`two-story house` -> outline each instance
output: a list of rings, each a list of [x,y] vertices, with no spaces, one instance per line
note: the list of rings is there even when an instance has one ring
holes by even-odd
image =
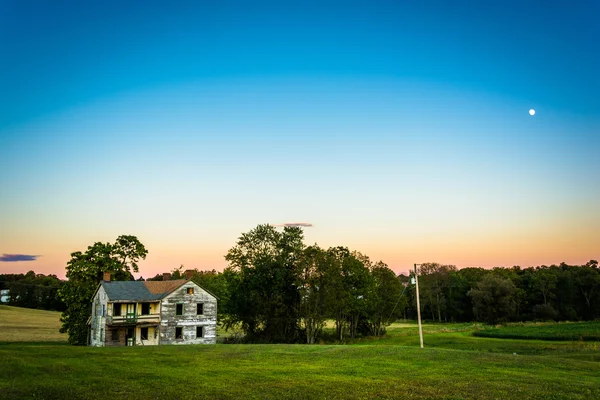
[[[89,320],[90,330],[90,346],[120,346],[174,344],[216,344],[217,298],[191,280],[133,281],[110,281],[110,274],[106,272],[92,299],[92,315]]]

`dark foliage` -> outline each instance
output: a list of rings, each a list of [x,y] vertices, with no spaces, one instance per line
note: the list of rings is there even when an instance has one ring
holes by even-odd
[[[24,274],[4,274],[0,275],[0,289],[5,289],[9,291],[8,300],[8,304],[12,306],[57,311],[61,311],[65,310],[65,305],[58,296],[58,291],[64,282],[59,279],[54,275],[35,274],[32,270]]]

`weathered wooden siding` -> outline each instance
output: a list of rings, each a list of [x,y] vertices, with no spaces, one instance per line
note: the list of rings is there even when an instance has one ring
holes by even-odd
[[[217,299],[194,283],[190,281],[179,288],[168,296],[162,301],[161,312],[160,337],[160,344],[212,344],[216,343]],[[200,326],[203,327],[203,337],[199,338],[196,337],[196,328]],[[183,315],[176,315],[177,304],[183,304]],[[176,328],[182,328],[183,339],[176,339]],[[203,303],[203,314],[197,315],[197,303]],[[195,293],[191,294],[187,293],[187,288],[193,288]]]
[[[126,346],[126,329],[121,327],[114,328],[112,327],[107,327],[106,334],[106,339],[103,346]],[[116,340],[113,339],[113,331],[118,331],[118,339]]]
[[[104,288],[100,286],[93,300],[92,305],[91,327],[90,338],[90,346],[103,346],[106,338],[106,312],[108,299]]]

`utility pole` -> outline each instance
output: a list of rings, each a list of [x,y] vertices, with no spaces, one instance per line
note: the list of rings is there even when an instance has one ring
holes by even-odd
[[[424,347],[423,342],[423,337],[421,319],[420,301],[419,292],[418,276],[417,271],[417,265],[422,265],[420,264],[414,264],[415,281],[416,285],[416,296],[417,304],[418,324],[420,340],[420,347],[422,348]]]

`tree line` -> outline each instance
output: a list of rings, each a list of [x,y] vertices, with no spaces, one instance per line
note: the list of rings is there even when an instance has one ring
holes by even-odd
[[[441,322],[448,321],[471,321],[476,320],[492,323],[509,321],[546,320],[591,320],[600,318],[600,272],[597,260],[591,260],[584,265],[569,265],[565,264],[524,268],[517,266],[487,270],[482,268],[465,268],[457,270],[455,266],[432,263],[424,264],[420,270],[421,303],[423,312],[429,319]],[[409,307],[408,314],[410,319],[415,316],[416,310]],[[414,296],[414,292],[409,290],[409,295]]]
[[[54,275],[37,274],[33,271],[30,271],[25,274],[0,274],[0,290],[8,290],[7,299],[3,302],[12,306],[57,311],[63,311],[66,307],[57,294],[63,282]]]

